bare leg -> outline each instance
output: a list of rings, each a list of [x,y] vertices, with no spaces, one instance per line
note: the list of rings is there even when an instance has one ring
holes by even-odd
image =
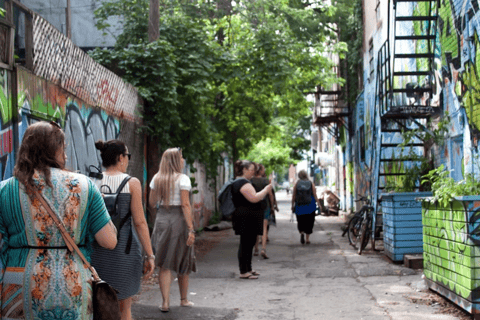
[[[159,282],[160,290],[162,294],[163,301],[162,305],[162,309],[168,309],[169,307],[169,299],[171,283],[172,279],[171,278],[171,274],[170,270],[162,268],[160,268],[159,275]]]
[[[130,320],[132,319],[131,315],[132,297],[129,297],[129,298],[122,300],[119,301],[119,305],[121,314],[121,319],[124,320]]]
[[[181,300],[180,303],[181,306],[191,306],[194,304],[187,300],[187,298],[189,282],[189,274],[178,274],[178,280],[180,295]]]
[[[306,234],[306,243],[310,243],[309,236],[310,238],[310,234]]]
[[[260,236],[258,236],[255,243],[254,250],[254,256],[258,256],[259,249],[258,251],[258,249]]]
[[[266,250],[266,247],[268,235],[268,221],[269,220],[265,219],[263,221],[263,227],[262,244],[262,249],[265,250]]]

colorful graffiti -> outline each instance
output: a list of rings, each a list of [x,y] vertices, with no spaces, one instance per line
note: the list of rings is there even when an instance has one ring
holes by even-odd
[[[480,287],[480,274],[478,269],[480,253],[480,239],[479,235],[480,225],[480,196],[459,198],[446,206],[437,203],[423,202],[423,209],[424,270],[424,273],[432,287],[436,290],[447,296],[466,310],[472,313],[480,313],[480,296],[478,288]]]
[[[66,149],[67,157],[67,168],[73,171],[77,171],[85,174],[89,172],[89,165],[100,167],[101,163],[100,155],[94,144],[98,140],[107,140],[117,138],[120,132],[120,122],[99,108],[94,108],[77,99],[68,92],[49,82],[35,76],[24,70],[20,70],[18,75],[21,107],[19,111],[22,120],[19,126],[19,140],[20,142],[26,129],[31,123],[41,120],[57,119],[61,122],[65,132],[67,145]]]

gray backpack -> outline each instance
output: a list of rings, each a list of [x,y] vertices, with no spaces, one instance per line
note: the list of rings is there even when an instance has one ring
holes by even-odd
[[[312,199],[312,185],[311,181],[307,180],[301,180],[297,182],[296,191],[296,195],[295,199],[297,204],[300,205],[307,205],[311,203]]]

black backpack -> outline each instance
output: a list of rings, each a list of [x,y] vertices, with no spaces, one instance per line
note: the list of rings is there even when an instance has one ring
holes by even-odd
[[[295,199],[297,204],[300,205],[307,205],[311,203],[312,199],[312,185],[311,181],[307,180],[306,181],[302,180],[301,180],[297,183],[296,190],[296,195]]]
[[[230,218],[235,210],[235,207],[232,198],[232,185],[235,180],[236,179],[229,179],[224,185],[219,192],[218,198],[220,205],[220,210],[222,214],[225,218]]]
[[[125,224],[131,216],[131,212],[129,209],[128,215],[127,213],[123,219],[117,213],[118,205],[118,201],[120,193],[126,184],[131,178],[131,176],[127,176],[122,182],[114,194],[111,189],[108,185],[104,185],[100,186],[100,192],[104,188],[108,188],[109,192],[107,193],[102,192],[104,201],[107,209],[111,217],[112,221],[116,228],[119,235],[120,230]],[[125,253],[129,254],[131,246],[132,240],[132,231],[130,231],[129,237],[126,248]]]

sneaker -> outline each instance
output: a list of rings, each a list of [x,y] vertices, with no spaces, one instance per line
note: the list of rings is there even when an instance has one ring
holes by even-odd
[[[303,233],[302,232],[300,240],[301,244],[305,244],[305,238]]]

